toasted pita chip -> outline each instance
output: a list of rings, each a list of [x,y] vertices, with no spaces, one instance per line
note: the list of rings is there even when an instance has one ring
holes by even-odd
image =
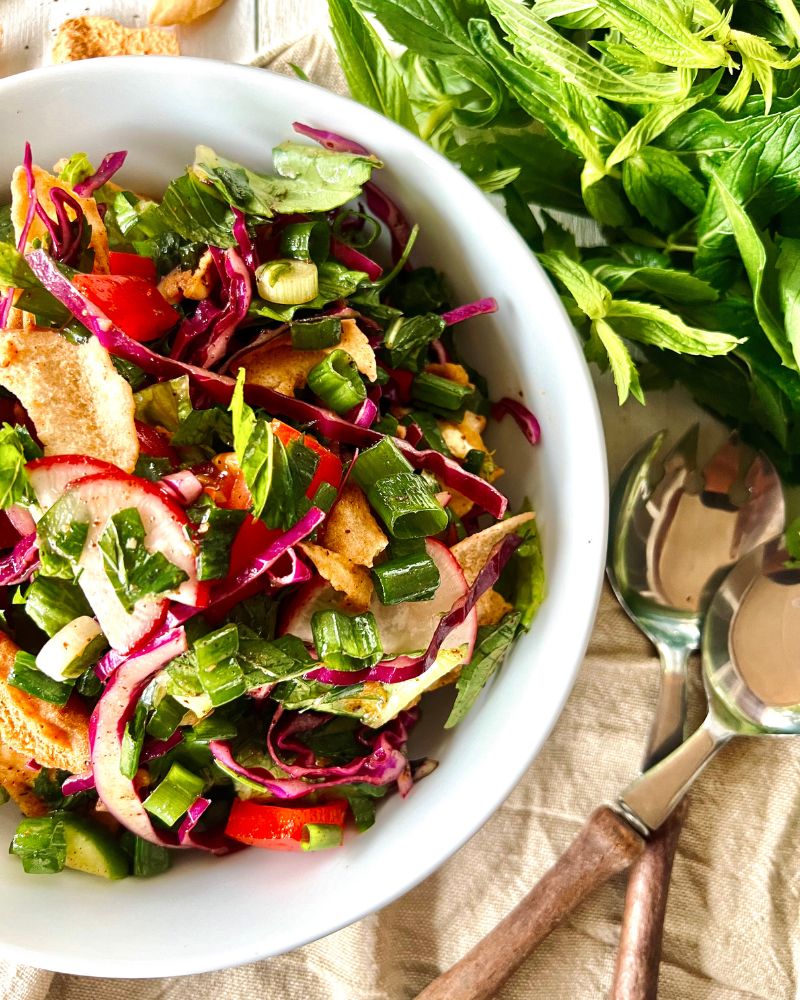
[[[67,20],[60,25],[52,50],[52,62],[61,63],[96,57],[119,55],[180,55],[177,36],[171,30],[156,27],[146,28],[127,28],[111,18],[96,16],[83,16]]]
[[[154,0],[149,12],[148,19],[149,24],[165,27],[180,24],[188,24],[221,6],[224,0]]]
[[[333,350],[341,349],[350,355],[361,373],[373,382],[378,376],[375,355],[366,337],[358,328],[353,319],[343,319],[341,342],[333,347],[314,351],[298,350],[293,348],[288,334],[276,338],[247,354],[241,360],[237,368],[245,368],[247,381],[274,389],[286,395],[292,395],[306,385],[309,371]]]
[[[214,272],[213,259],[210,251],[206,251],[200,259],[197,267],[193,270],[183,270],[179,268],[175,268],[162,278],[158,286],[159,290],[164,298],[171,304],[176,304],[183,298],[199,301],[208,297],[214,280]]]
[[[492,588],[479,597],[476,607],[479,626],[492,626],[497,624],[513,607],[504,597]]]
[[[456,458],[464,459],[470,450],[480,450],[490,457],[485,463],[481,476],[491,482],[503,474],[504,470],[495,464],[492,454],[483,440],[482,434],[486,426],[486,418],[467,409],[460,424],[440,420],[438,422],[447,446]]]
[[[499,522],[456,543],[450,550],[460,565],[468,585],[472,584],[487,561],[492,550],[497,543],[535,517],[534,512],[524,512]]]
[[[369,607],[373,588],[369,571],[338,554],[313,543],[301,543],[300,548],[311,561],[321,576],[330,583],[333,588],[345,595],[348,608],[357,611],[365,611]]]
[[[468,374],[466,370],[462,365],[448,362],[446,363],[431,363],[425,366],[425,371],[436,376],[447,379],[463,386],[469,386],[470,382]]]
[[[48,811],[46,806],[35,794],[32,787],[37,773],[26,766],[30,758],[7,747],[0,745],[0,787],[4,788],[23,814],[29,817],[45,815]]]
[[[69,192],[80,206],[91,229],[90,247],[94,250],[94,263],[93,268],[95,273],[109,273],[109,252],[107,232],[94,198],[77,196],[70,186],[37,165],[33,165],[36,197],[41,207],[51,219],[55,220],[56,216],[54,207],[50,198],[50,190],[57,188]],[[29,203],[26,174],[23,166],[18,166],[13,172],[11,186],[12,197],[11,216],[17,242],[19,242],[25,222]],[[35,239],[43,240],[48,236],[45,224],[39,216],[35,215],[29,231],[24,252],[31,250]],[[68,215],[74,215],[68,207]]]
[[[355,484],[347,483],[342,491],[338,499],[323,523],[319,536],[319,543],[329,550],[360,566],[372,567],[376,556],[388,546],[388,539],[379,526],[371,511],[369,504],[363,492]]]
[[[66,770],[72,773],[82,773],[89,769],[88,710],[74,698],[63,708],[34,697],[6,683],[18,648],[7,635],[0,632],[0,743],[37,762],[44,767]]]
[[[18,397],[32,419],[46,455],[83,454],[110,462],[129,472],[134,470],[139,451],[134,416],[135,408],[131,387],[115,369],[107,351],[94,338],[81,345],[72,344],[53,330],[32,329],[28,331],[8,330],[0,331],[0,384]]]

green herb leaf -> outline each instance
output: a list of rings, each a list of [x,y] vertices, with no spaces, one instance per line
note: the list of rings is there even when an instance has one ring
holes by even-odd
[[[275,447],[275,438],[268,421],[263,418],[257,418],[252,408],[244,402],[243,390],[246,373],[244,369],[239,369],[236,385],[230,406],[232,417],[234,448],[241,470],[253,500],[252,512],[254,517],[260,517],[265,508],[272,482]]]
[[[445,723],[445,729],[452,728],[462,721],[474,704],[483,688],[489,679],[500,667],[516,634],[521,617],[519,612],[510,612],[495,626],[480,628],[472,658],[462,669],[456,682],[457,696],[452,709]]]

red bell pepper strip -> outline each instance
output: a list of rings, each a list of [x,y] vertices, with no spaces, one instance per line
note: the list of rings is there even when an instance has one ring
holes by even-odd
[[[145,278],[125,275],[77,274],[73,280],[75,287],[106,314],[123,332],[136,341],[149,341],[162,336],[174,327],[180,319],[178,312],[166,302],[155,284]]]
[[[111,275],[123,275],[140,277],[146,279],[152,283],[157,283],[157,273],[155,263],[151,258],[132,253],[109,251],[109,266]]]
[[[287,807],[235,799],[224,831],[226,836],[245,844],[271,850],[297,851],[302,849],[303,829],[307,824],[322,824],[343,827],[348,807],[347,800],[335,800],[307,807]]]

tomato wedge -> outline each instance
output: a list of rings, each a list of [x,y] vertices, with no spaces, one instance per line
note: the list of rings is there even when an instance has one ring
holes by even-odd
[[[307,498],[312,499],[318,488],[325,481],[338,490],[342,477],[342,464],[339,459],[310,435],[305,434],[274,418],[271,422],[272,430],[281,442],[286,446],[290,441],[304,438],[304,444],[318,455],[320,460],[314,476],[306,493]]]
[[[154,282],[141,277],[125,275],[77,274],[73,280],[75,287],[106,314],[120,329],[134,340],[147,341],[158,338],[174,327],[180,319],[178,312],[166,302]]]
[[[248,845],[273,850],[296,851],[301,849],[303,828],[308,824],[323,824],[343,827],[348,807],[347,800],[335,800],[317,805],[302,807],[279,806],[235,799],[225,829],[226,836]]]
[[[153,283],[157,282],[157,273],[155,263],[151,258],[132,253],[109,251],[109,258],[110,274],[115,275],[123,275],[141,277]]]

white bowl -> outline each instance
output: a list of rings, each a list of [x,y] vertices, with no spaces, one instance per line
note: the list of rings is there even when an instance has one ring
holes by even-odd
[[[0,177],[8,178],[29,139],[36,162],[49,166],[61,156],[84,149],[95,164],[108,150],[129,149],[123,178],[139,190],[157,192],[192,159],[195,143],[207,143],[234,160],[268,170],[273,145],[291,136],[294,119],[338,132],[367,145],[387,164],[379,180],[422,228],[415,259],[445,271],[457,303],[492,294],[499,303],[497,315],[469,321],[457,334],[470,360],[488,376],[493,395],[523,396],[541,420],[542,443],[532,450],[508,417],[491,435],[507,475],[501,483],[516,506],[530,496],[539,516],[548,573],[548,596],[534,624],[467,719],[445,735],[440,727],[453,693],[435,694],[411,751],[433,753],[442,763],[403,800],[395,796],[385,803],[372,830],[333,852],[300,856],[248,850],[226,859],[183,856],[167,875],[151,880],[105,881],[69,871],[53,877],[25,876],[17,859],[0,850],[0,950],[13,961],[76,974],[141,977],[196,973],[277,955],[329,933],[391,902],[430,874],[485,823],[523,775],[551,729],[572,686],[594,618],[604,564],[607,509],[605,452],[597,405],[577,338],[549,281],[516,232],[471,182],[423,143],[368,109],[314,86],[264,71],[193,58],[98,59],[26,73],[0,82]],[[17,818],[12,804],[0,812],[0,845],[9,842]]]

